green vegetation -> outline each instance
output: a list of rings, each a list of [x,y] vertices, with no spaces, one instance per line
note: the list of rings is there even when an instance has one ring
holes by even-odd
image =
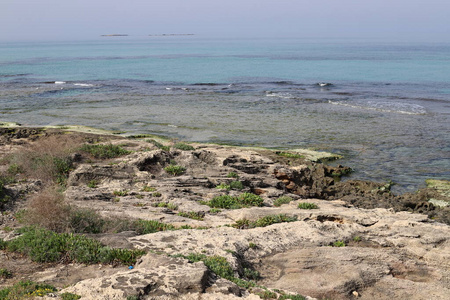
[[[209,206],[213,208],[236,209],[244,207],[255,206],[262,206],[264,200],[260,196],[250,193],[244,193],[236,197],[228,195],[215,196],[212,200],[201,203]]]
[[[80,150],[90,154],[96,158],[101,159],[107,159],[119,157],[125,155],[130,154],[131,152],[122,148],[121,146],[109,144],[84,144],[80,149]]]
[[[229,185],[231,189],[236,190],[242,190],[244,187],[243,183],[239,181],[234,181],[230,182],[230,185]]]
[[[180,150],[187,151],[191,151],[196,149],[192,146],[185,143],[179,142],[175,144],[174,145],[173,147]]]
[[[146,192],[152,192],[156,191],[156,188],[152,187],[151,187],[147,185],[148,186],[144,186],[141,190],[141,191]]]
[[[140,235],[158,232],[161,231],[174,230],[177,228],[176,227],[170,224],[162,223],[155,220],[137,220],[132,223],[131,228],[137,232]]]
[[[245,219],[237,220],[235,224],[230,225],[235,228],[242,229],[246,229],[260,227],[265,227],[274,224],[278,223],[291,222],[297,221],[297,217],[293,216],[294,217],[290,217],[284,214],[281,214],[277,215],[268,215],[261,218],[255,221],[251,221],[247,219]]]
[[[65,233],[60,234],[44,229],[32,227],[27,227],[20,229],[21,235],[17,238],[6,243],[7,251],[20,253],[29,256],[32,261],[39,262],[72,262],[93,264],[94,263],[116,263],[131,264],[135,263],[137,258],[145,254],[145,251],[139,250],[119,249],[106,247],[97,241],[84,236]]]
[[[171,210],[177,210],[178,208],[178,206],[172,203],[162,202],[157,202],[153,204],[152,205],[152,206],[157,207],[162,207],[167,208]]]
[[[0,278],[7,279],[7,278],[11,278],[12,276],[12,272],[11,272],[8,270],[4,268],[0,268]]]
[[[219,209],[215,208],[211,208],[209,211],[209,213],[214,214],[220,213],[222,211]]]
[[[227,190],[230,190],[231,188],[231,186],[225,183],[222,183],[216,186],[217,189]]]
[[[346,245],[347,244],[343,241],[337,241],[333,242],[332,246],[335,247],[345,247]]]
[[[191,211],[192,212],[180,212],[176,215],[189,218],[202,221],[204,218],[204,213]]]
[[[273,202],[273,203],[274,206],[278,207],[284,204],[287,204],[294,200],[291,197],[287,196],[282,196],[278,198]]]
[[[20,281],[12,286],[0,290],[0,300],[13,300],[29,298],[38,297],[42,297],[49,293],[56,292],[57,290],[55,287],[44,283],[37,283],[30,281]]]
[[[126,190],[115,190],[114,192],[113,190],[113,195],[118,196],[126,196],[128,195],[128,191]]]
[[[278,299],[279,300],[285,300],[289,299],[294,300],[305,300],[307,299],[303,296],[296,294],[292,295],[284,294],[285,295],[281,295]]]
[[[353,236],[353,241],[356,242],[360,242],[362,240],[360,236],[355,236],[354,238]]]
[[[260,298],[265,299],[277,299],[277,294],[274,292],[268,290],[264,290],[266,291],[260,293],[256,293]]]
[[[313,203],[306,202],[302,202],[298,204],[298,208],[301,209],[317,209],[319,208],[318,205],[317,205]]]
[[[81,298],[81,296],[71,293],[65,292],[67,293],[63,293],[60,295],[62,300],[77,300]]]
[[[89,188],[97,188],[97,187],[99,183],[99,181],[97,180],[90,180],[87,185]]]
[[[285,152],[276,152],[276,154],[283,157],[296,159],[305,158],[304,156],[297,153]]]
[[[238,179],[239,177],[239,175],[235,172],[229,172],[227,175],[228,178],[234,178]]]
[[[250,242],[248,246],[250,249],[256,249],[258,246],[254,243]]]
[[[181,166],[171,164],[171,165],[168,166],[164,168],[165,171],[170,174],[176,176],[183,174],[186,170],[187,169]]]

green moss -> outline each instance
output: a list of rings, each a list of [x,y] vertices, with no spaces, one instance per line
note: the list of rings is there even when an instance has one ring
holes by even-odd
[[[305,158],[304,156],[297,153],[283,152],[276,152],[276,154],[283,157],[296,159]]]

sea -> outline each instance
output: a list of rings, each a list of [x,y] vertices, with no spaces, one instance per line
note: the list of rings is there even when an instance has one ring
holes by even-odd
[[[348,178],[395,182],[394,193],[413,191],[424,186],[426,179],[450,179],[450,42],[423,43],[379,40],[271,38],[247,39],[175,35],[171,36],[119,36],[99,37],[88,41],[54,42],[0,42],[0,122],[17,122],[25,126],[62,125],[84,125],[119,132],[123,134],[154,134],[189,142],[207,142],[281,149],[305,148],[341,154],[344,158],[334,163],[352,167],[354,171]]]

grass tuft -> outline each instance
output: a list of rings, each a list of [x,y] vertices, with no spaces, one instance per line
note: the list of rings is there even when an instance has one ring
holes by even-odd
[[[282,196],[278,198],[273,202],[273,203],[274,206],[278,207],[284,204],[287,204],[294,200],[291,197],[287,196]]]
[[[179,142],[175,144],[174,145],[173,147],[180,150],[187,151],[191,151],[196,149],[192,146],[185,143]]]
[[[182,174],[186,171],[186,168],[185,168],[181,166],[171,164],[171,165],[168,166],[164,168],[165,171],[170,174],[174,176],[178,176]]]
[[[319,206],[313,203],[306,202],[302,202],[298,204],[298,208],[301,209],[318,209],[319,207]]]
[[[131,153],[130,151],[126,150],[120,146],[116,145],[108,144],[84,144],[80,149],[80,150],[90,154],[91,155],[96,158],[101,159],[107,159],[114,158],[126,155]]]
[[[297,221],[297,217],[296,216],[290,217],[284,214],[280,214],[276,215],[268,215],[261,218],[255,221],[250,221],[246,219],[237,220],[235,224],[230,225],[235,228],[242,229],[247,229],[259,227],[265,227],[274,224],[278,223],[291,222]]]

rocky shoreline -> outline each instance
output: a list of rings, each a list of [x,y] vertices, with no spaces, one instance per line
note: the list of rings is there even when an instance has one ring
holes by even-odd
[[[59,298],[63,292],[79,295],[87,299],[300,299],[301,295],[318,299],[445,299],[450,293],[450,228],[449,208],[436,205],[450,200],[447,190],[431,186],[414,194],[394,195],[390,192],[390,184],[340,179],[351,170],[343,166],[332,167],[320,162],[311,161],[306,154],[205,144],[186,144],[146,136],[126,137],[76,132],[65,129],[16,128],[0,128],[0,153],[3,163],[0,170],[5,175],[11,168],[11,155],[52,139],[58,141],[78,140],[87,145],[117,145],[127,151],[115,158],[97,158],[82,151],[70,152],[71,169],[65,182],[64,202],[73,207],[94,212],[106,220],[154,220],[173,227],[145,235],[133,230],[84,234],[110,247],[145,250],[146,254],[130,266],[101,264],[57,263],[37,263],[24,256],[5,250],[0,250],[0,269],[11,270],[12,278],[0,278],[0,289],[25,279],[52,284],[60,290],[52,295]],[[23,178],[18,172],[16,181],[2,186],[8,200],[1,203],[0,240],[9,241],[18,237],[14,230],[22,226],[15,214],[23,209],[30,209],[30,199],[45,189],[46,182],[39,178]],[[226,201],[233,202],[233,206],[225,206]]]

